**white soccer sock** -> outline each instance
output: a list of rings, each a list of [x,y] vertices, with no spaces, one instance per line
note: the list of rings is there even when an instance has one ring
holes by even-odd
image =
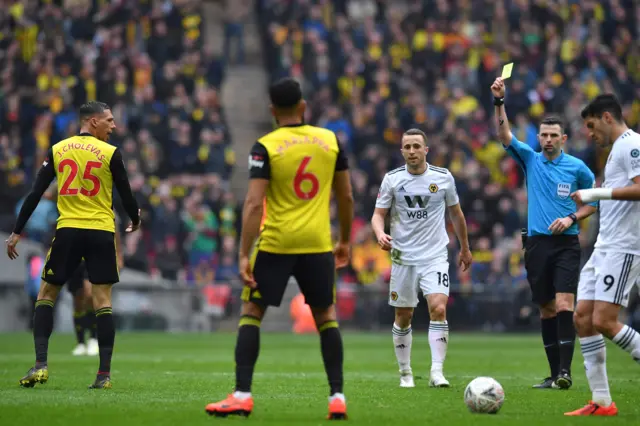
[[[412,330],[411,326],[404,328],[399,327],[395,322],[392,329],[394,348],[400,371],[403,372],[411,371],[411,364],[410,364],[412,340]]]
[[[624,350],[631,354],[636,362],[640,363],[640,334],[632,328],[624,325],[618,334],[612,339],[614,343]]]
[[[448,322],[446,321],[430,321],[428,337],[432,358],[432,362],[431,371],[438,371],[442,372],[448,346],[449,334]]]
[[[341,401],[346,402],[346,398],[344,394],[342,393],[335,393],[329,397],[329,402],[332,402],[333,400],[338,399],[343,400]]]
[[[251,397],[251,392],[245,392],[235,391],[233,394],[233,396],[241,400],[243,400],[247,399]]]
[[[611,406],[612,400],[610,393],[606,367],[606,348],[604,339],[602,335],[597,335],[579,339],[584,360],[584,364],[589,385],[592,392],[592,398],[593,402],[602,406]]]

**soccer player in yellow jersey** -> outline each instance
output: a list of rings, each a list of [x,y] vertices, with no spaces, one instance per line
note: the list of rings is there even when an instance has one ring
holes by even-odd
[[[205,406],[210,415],[225,416],[232,414],[248,416],[254,407],[251,392],[252,376],[259,352],[260,324],[268,306],[280,306],[289,278],[293,276],[312,311],[320,335],[322,356],[330,387],[329,419],[346,419],[346,404],[343,392],[343,348],[335,310],[335,269],[346,266],[349,262],[351,225],[353,217],[353,198],[346,157],[340,147],[335,134],[328,130],[304,124],[303,118],[306,104],[302,97],[300,85],[293,79],[286,78],[275,83],[270,87],[271,109],[279,128],[259,139],[252,149],[249,159],[250,178],[248,192],[243,209],[243,221],[239,259],[240,272],[246,284],[235,352],[236,372],[235,391],[224,400]],[[340,226],[340,238],[334,250],[330,230],[330,200],[333,189],[337,203]],[[267,213],[263,229],[259,232],[265,196]],[[257,247],[250,253],[257,237]]]
[[[21,209],[13,232],[7,241],[7,253],[10,259],[17,258],[16,246],[26,223],[54,178],[59,182],[57,202],[59,214],[56,231],[42,271],[42,281],[35,308],[33,333],[36,356],[35,366],[18,382],[24,387],[33,387],[37,383],[45,383],[48,379],[47,357],[49,340],[53,327],[53,306],[63,285],[84,259],[89,279],[93,284],[92,297],[95,311],[100,362],[96,379],[90,388],[111,388],[110,371],[115,335],[111,304],[111,287],[120,280],[114,239],[115,223],[112,207],[113,185],[117,188],[126,211],[132,222],[126,231],[133,232],[140,226],[140,211],[131,190],[121,153],[117,148],[106,143],[115,126],[113,115],[106,104],[98,102],[89,102],[80,107],[81,130],[79,135],[62,141],[52,146]]]
[[[73,298],[73,320],[76,339],[76,345],[72,352],[73,356],[82,356],[84,355],[95,356],[99,355],[99,347],[97,339],[96,320],[91,293],[91,284],[88,279],[84,262],[83,261],[77,269],[73,272],[67,283],[67,289]],[[116,251],[118,259],[118,268],[121,269],[124,265],[122,253],[123,248],[120,233],[118,229],[119,217],[115,215],[116,223],[115,235]],[[54,183],[45,191],[44,198],[57,202],[57,185]],[[90,332],[88,342],[86,339],[86,332]]]

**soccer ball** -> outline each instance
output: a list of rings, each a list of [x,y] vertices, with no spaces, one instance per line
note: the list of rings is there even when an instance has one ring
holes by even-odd
[[[465,403],[471,412],[476,413],[496,414],[500,409],[504,401],[505,395],[502,386],[494,379],[490,377],[477,377],[470,382],[467,386],[464,393],[464,399]]]

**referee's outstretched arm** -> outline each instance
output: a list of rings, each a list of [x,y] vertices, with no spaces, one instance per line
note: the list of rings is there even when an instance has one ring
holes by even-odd
[[[504,105],[505,89],[505,84],[502,78],[498,77],[491,86],[491,90],[494,96],[495,114],[497,125],[499,139],[505,147],[509,147],[513,136],[511,132]]]

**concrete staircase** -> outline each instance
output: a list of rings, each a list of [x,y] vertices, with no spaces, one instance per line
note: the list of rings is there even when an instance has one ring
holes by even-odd
[[[237,164],[231,179],[231,186],[234,193],[239,200],[244,199],[248,180],[248,168],[247,161],[250,150],[254,142],[261,136],[270,129],[271,124],[267,98],[267,86],[268,78],[264,68],[258,30],[254,15],[244,27],[245,61],[244,65],[237,65],[230,61],[227,68],[225,81],[221,89],[222,101],[225,110],[225,114],[233,140]],[[204,7],[207,25],[206,34],[208,41],[214,45],[217,53],[223,54],[224,37],[223,10],[222,5],[217,2],[207,2]]]
[[[238,200],[244,200],[248,183],[248,157],[251,147],[258,138],[272,129],[267,90],[268,77],[265,71],[256,19],[253,15],[244,30],[245,54],[245,64],[241,65],[229,64],[226,73],[226,77],[221,89],[222,101],[236,153],[237,164],[231,179],[231,187]],[[285,294],[282,304],[279,308],[270,308],[261,328],[265,331],[290,331],[292,326],[289,311],[289,305],[292,299],[299,291],[294,279],[292,279]],[[206,36],[218,54],[223,54],[224,36],[223,11],[220,2],[208,2],[204,4],[206,23]],[[237,326],[237,317],[223,321],[219,326],[219,330],[234,330]]]

